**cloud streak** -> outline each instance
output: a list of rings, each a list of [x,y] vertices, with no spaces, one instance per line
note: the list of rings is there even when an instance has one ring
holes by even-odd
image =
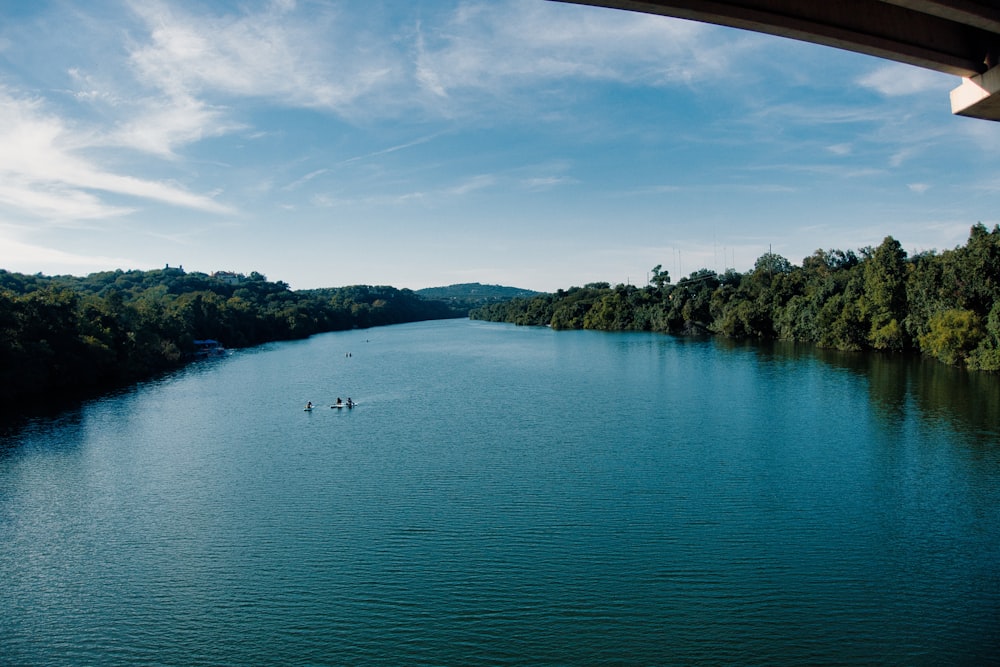
[[[27,273],[34,273],[40,270],[54,274],[69,270],[85,272],[106,270],[110,267],[135,266],[137,262],[128,258],[106,256],[82,255],[20,241],[8,236],[0,228],[0,263],[5,269]]]
[[[46,111],[44,102],[37,98],[18,97],[0,87],[0,144],[5,148],[0,153],[0,175],[4,183],[0,190],[0,201],[31,216],[61,219],[88,219],[119,216],[129,212],[132,208],[106,204],[94,192],[138,198],[218,214],[229,214],[233,209],[205,196],[192,193],[176,185],[113,173],[84,156],[86,150],[102,144],[93,132],[79,131],[60,118]]]
[[[857,81],[860,86],[873,90],[886,97],[895,97],[919,95],[935,92],[945,92],[957,86],[958,80],[954,77],[931,71],[897,63],[882,65],[861,77]]]

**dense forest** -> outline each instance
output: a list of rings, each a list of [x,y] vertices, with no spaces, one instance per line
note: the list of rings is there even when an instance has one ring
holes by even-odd
[[[464,317],[468,310],[456,309],[443,302],[424,299],[411,291],[385,287],[359,286],[293,292],[286,283],[270,281],[255,271],[248,276],[229,273],[205,274],[168,267],[161,270],[102,272],[84,277],[25,275],[0,270],[0,399],[16,402],[50,392],[86,393],[139,380],[183,364],[190,359],[198,339],[216,339],[228,347],[244,347],[271,341],[297,339],[323,332],[423,320]]]
[[[922,353],[946,363],[976,370],[1000,371],[1000,228],[976,224],[965,246],[939,253],[930,251],[909,258],[897,240],[889,236],[877,247],[857,251],[818,250],[796,267],[779,255],[769,252],[759,258],[752,271],[743,274],[730,270],[722,274],[702,269],[671,285],[670,275],[656,266],[647,287],[594,283],[549,294],[489,305],[471,311],[471,318],[568,329],[626,330],[716,334],[736,338],[780,339],[810,342],[826,348]]]

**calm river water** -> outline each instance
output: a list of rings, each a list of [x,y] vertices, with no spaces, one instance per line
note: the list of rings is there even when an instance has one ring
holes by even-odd
[[[1000,659],[1000,378],[968,375],[933,363],[830,353],[790,346],[748,346],[654,335],[571,332],[456,320],[331,334],[239,352],[61,414],[0,431],[0,665],[704,664],[996,664]],[[328,407],[339,396],[360,403],[353,411]]]

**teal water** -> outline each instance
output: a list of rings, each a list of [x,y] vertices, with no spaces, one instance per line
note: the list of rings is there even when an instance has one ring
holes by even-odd
[[[457,320],[331,334],[244,351],[4,432],[0,439],[0,665],[692,664],[996,664],[1000,657],[1000,381],[924,362],[641,334],[569,332]],[[338,396],[359,401],[353,411],[328,408]]]

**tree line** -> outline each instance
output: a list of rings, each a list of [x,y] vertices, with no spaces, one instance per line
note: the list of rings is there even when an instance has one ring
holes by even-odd
[[[382,286],[361,286],[295,291],[282,281],[269,281],[262,274],[205,274],[170,267],[149,271],[107,271],[82,277],[27,275],[0,270],[0,400],[17,402],[51,392],[87,393],[140,380],[181,365],[190,359],[198,339],[216,339],[228,347],[252,346],[266,342],[304,338],[317,333],[424,320],[463,317],[468,313],[441,302],[422,298],[411,291]]]
[[[498,285],[486,285],[479,283],[463,283],[446,286],[417,289],[416,293],[422,297],[444,301],[457,308],[468,310],[488,304],[502,302],[517,297],[531,297],[540,293],[532,290]]]
[[[874,350],[922,353],[948,364],[986,371],[1000,371],[1000,226],[989,230],[981,223],[973,226],[966,245],[942,252],[924,252],[910,257],[891,235],[876,248],[868,247],[855,251],[817,250],[797,267],[776,253],[764,253],[747,274],[728,269],[723,275],[703,268],[674,284],[662,266],[654,267],[648,286],[597,283],[473,309],[471,318],[568,329],[716,334],[736,338],[780,339],[805,342],[842,350]]]

